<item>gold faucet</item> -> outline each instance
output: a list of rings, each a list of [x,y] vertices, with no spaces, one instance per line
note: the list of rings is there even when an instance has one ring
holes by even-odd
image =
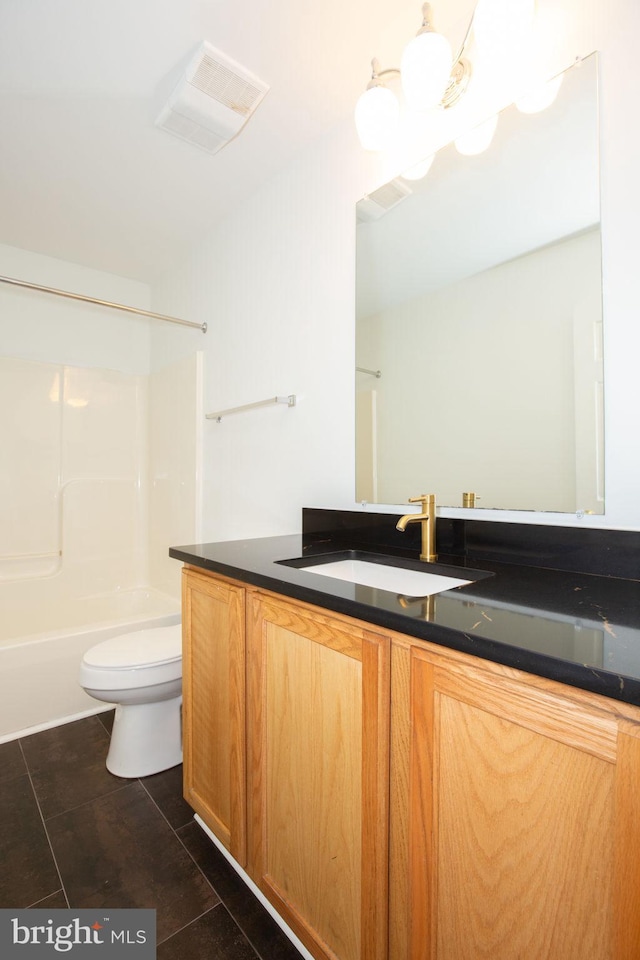
[[[422,511],[418,514],[410,514],[402,516],[398,522],[396,528],[404,532],[408,524],[414,522],[420,522],[422,527],[422,547],[419,559],[432,562],[438,558],[435,549],[436,511],[435,494],[423,495],[418,497],[408,499],[408,503],[422,503]]]

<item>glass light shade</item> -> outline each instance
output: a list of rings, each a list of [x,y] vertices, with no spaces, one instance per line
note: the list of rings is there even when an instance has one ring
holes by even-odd
[[[516,99],[515,104],[519,111],[526,114],[533,114],[542,111],[551,105],[555,100],[559,91],[563,77],[561,73],[554,78],[521,96]]]
[[[440,103],[450,78],[452,66],[452,55],[451,46],[444,36],[434,32],[424,32],[415,37],[405,48],[402,56],[400,69],[404,94],[410,107],[415,110],[422,111],[435,107]]]
[[[498,116],[494,115],[493,117],[458,137],[455,141],[455,146],[459,153],[470,156],[479,154],[483,152],[487,149],[491,142],[497,126]]]
[[[367,89],[358,99],[355,110],[355,124],[362,147],[367,150],[374,151],[380,151],[386,149],[390,144],[399,124],[400,111],[397,99],[391,90],[381,85]]]
[[[474,37],[479,50],[484,53],[499,54],[506,55],[513,52],[512,48],[521,44],[529,32],[535,11],[535,0],[478,0],[473,20]]]
[[[404,180],[415,181],[423,178],[429,170],[433,162],[435,155],[431,155],[404,171],[401,175]]]

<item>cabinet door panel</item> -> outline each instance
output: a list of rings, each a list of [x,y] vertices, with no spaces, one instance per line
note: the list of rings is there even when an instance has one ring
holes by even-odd
[[[479,669],[440,664],[439,657],[411,648],[410,837],[410,957],[414,960],[571,960],[630,960],[637,945],[640,871],[637,866],[640,832],[637,815],[638,802],[630,799],[634,768],[636,779],[640,757],[638,726],[621,720],[597,698],[575,702],[547,683],[537,688],[534,679],[492,675]]]
[[[256,598],[250,640],[251,758],[249,770],[251,814],[250,868],[254,878],[307,947],[320,957],[336,957],[342,960],[381,960],[386,954],[386,912],[388,752],[388,640],[326,617],[314,616],[291,604]]]
[[[606,933],[610,921],[611,829],[613,810],[613,768],[610,764],[457,700],[436,695],[436,709],[439,719],[439,760],[437,804],[437,957],[441,960],[528,958],[568,958],[574,956],[577,942],[586,958],[606,957]],[[588,845],[584,843],[584,829],[587,822],[609,825],[607,830],[598,829]]]
[[[244,621],[244,590],[223,581],[185,571],[183,581],[183,617],[185,638],[183,664],[183,721],[185,798],[242,866],[246,863],[245,740]]]

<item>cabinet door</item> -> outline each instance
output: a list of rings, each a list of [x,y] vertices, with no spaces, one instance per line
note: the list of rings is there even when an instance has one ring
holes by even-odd
[[[245,670],[244,589],[226,582],[185,569],[183,573],[183,722],[184,796],[188,802],[241,865],[246,864],[246,827]]]
[[[411,659],[410,836],[410,957],[415,960],[630,960],[638,956],[640,927],[640,725],[622,719],[599,698],[543,681],[531,684],[524,675],[510,670],[501,675],[465,667],[439,664],[438,658],[413,648]]]
[[[352,624],[327,616],[312,608],[259,595],[252,598],[248,641],[249,819],[249,873],[314,957],[344,960],[383,960],[387,953],[388,798],[389,726],[389,639]]]

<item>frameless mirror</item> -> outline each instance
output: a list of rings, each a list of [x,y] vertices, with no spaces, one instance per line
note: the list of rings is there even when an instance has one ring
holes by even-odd
[[[493,144],[480,156],[462,156],[452,144],[439,151],[423,181],[395,180],[357,203],[356,434],[356,500],[399,504],[423,491],[436,493],[439,505],[463,506],[463,492],[475,493],[477,507],[523,510],[603,513],[603,461],[602,293],[598,149],[597,58],[594,54],[565,71],[556,101],[541,113],[527,114],[512,106],[501,112]]]

